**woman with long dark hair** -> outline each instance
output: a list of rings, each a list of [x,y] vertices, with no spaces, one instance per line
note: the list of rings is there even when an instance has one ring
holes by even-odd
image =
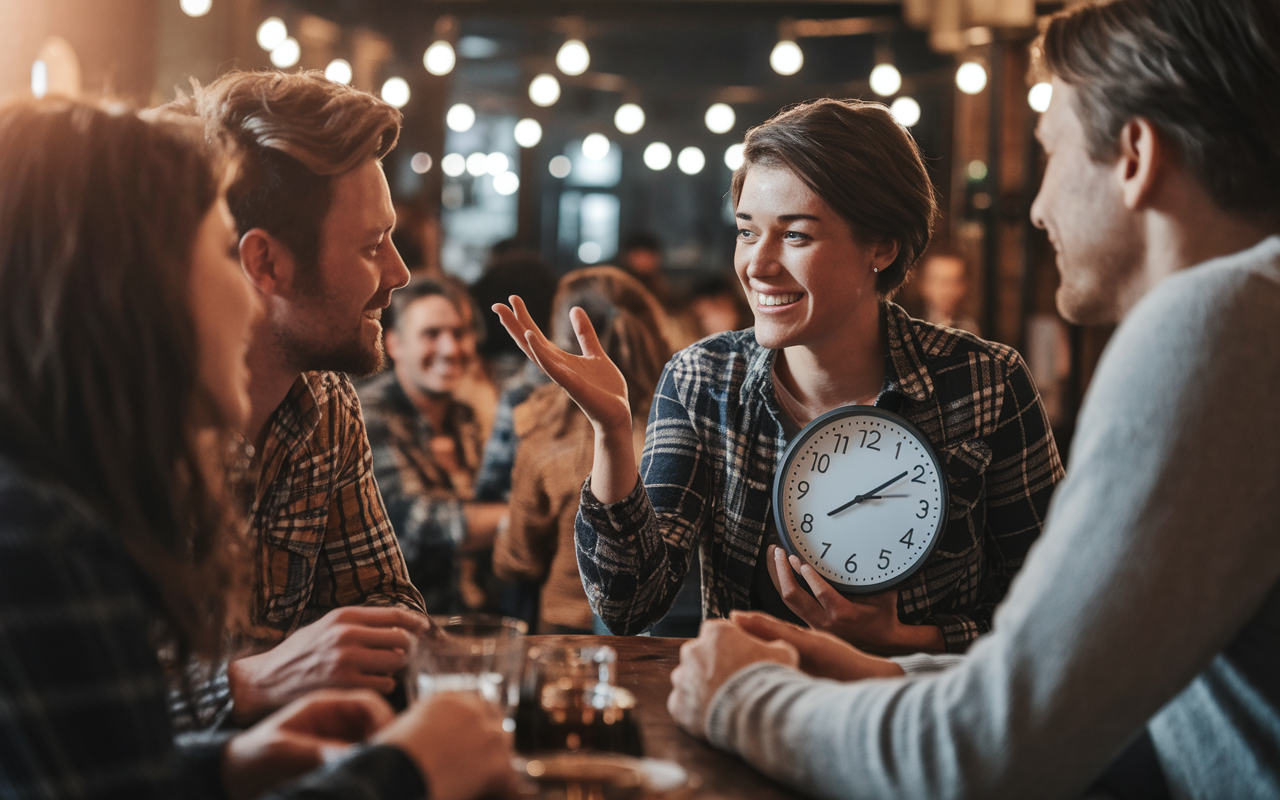
[[[468,700],[447,698],[415,707],[400,719],[372,692],[329,692],[304,698],[236,737],[176,748],[165,702],[166,684],[156,653],[159,644],[215,656],[244,611],[245,563],[238,547],[243,523],[228,511],[226,472],[235,453],[230,432],[249,412],[245,346],[258,301],[240,269],[237,238],[222,195],[228,165],[193,124],[60,98],[0,106],[0,480],[0,796],[26,798],[253,796],[330,761],[331,765],[279,791],[280,796],[337,797],[370,790],[388,797],[421,796],[428,780],[433,798],[474,796],[506,780],[505,740],[496,717]],[[472,760],[466,775],[443,767],[464,754]],[[369,739],[380,743],[338,758],[340,748]]]

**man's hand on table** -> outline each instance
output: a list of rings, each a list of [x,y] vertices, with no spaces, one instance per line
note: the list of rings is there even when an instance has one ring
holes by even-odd
[[[798,668],[800,657],[795,647],[786,641],[767,642],[749,634],[726,620],[707,620],[702,624],[698,638],[684,644],[680,651],[680,663],[671,674],[673,690],[668,699],[668,709],[677,724],[696,737],[705,739],[707,718],[712,698],[727,679],[742,668],[764,660]]]
[[[512,737],[502,729],[502,715],[495,705],[475,695],[444,693],[418,701],[397,718],[387,702],[371,690],[327,690],[314,692],[294,702],[229,741],[223,754],[223,782],[230,800],[242,800],[256,796],[316,768],[351,745],[367,741],[397,747],[412,760],[430,788],[432,800],[470,800],[484,796],[505,796],[514,793],[515,775],[512,769]]]
[[[801,627],[759,611],[732,611],[729,620],[741,630],[763,641],[785,642],[793,646],[799,656],[799,668],[811,676],[842,681],[850,681],[878,677],[897,677],[904,674],[902,668],[892,660],[868,654],[832,634]]]
[[[330,688],[367,689],[385,695],[396,687],[394,675],[406,667],[414,634],[430,627],[430,620],[420,613],[392,607],[351,606],[333,610],[317,621],[296,631],[271,650],[231,662],[228,667],[228,680],[233,703],[232,717],[237,724],[249,724],[311,691]]]

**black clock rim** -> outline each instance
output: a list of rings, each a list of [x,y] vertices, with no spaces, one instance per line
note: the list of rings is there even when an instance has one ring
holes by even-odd
[[[847,417],[877,417],[901,426],[927,445],[927,452],[941,480],[941,505],[938,529],[924,552],[911,568],[892,579],[874,584],[853,586],[822,577],[844,596],[861,596],[885,591],[904,582],[915,574],[931,556],[946,528],[949,516],[949,482],[932,442],[918,427],[899,414],[871,406],[842,406],[822,414],[803,427],[788,444],[775,472],[772,496],[774,521],[783,547],[788,555],[796,555],[803,563],[809,563],[792,540],[781,513],[780,495],[783,480],[793,461],[797,450],[808,437],[809,432],[824,425],[832,419]]]

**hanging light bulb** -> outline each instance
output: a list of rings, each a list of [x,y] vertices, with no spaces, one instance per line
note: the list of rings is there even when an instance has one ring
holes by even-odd
[[[212,4],[211,0],[180,0],[180,9],[187,15],[194,18],[203,16],[209,12]]]
[[[1053,91],[1052,84],[1047,82],[1041,82],[1034,85],[1030,90],[1028,94],[1028,102],[1031,108],[1038,113],[1043,113],[1048,110],[1051,102]]]
[[[802,68],[804,59],[802,51],[794,41],[782,40],[777,43],[770,54],[770,64],[776,73],[786,76],[793,75]]]
[[[975,61],[970,61],[962,64],[958,69],[956,75],[956,85],[963,92],[970,95],[976,95],[983,91],[987,84],[988,77],[985,68],[979,63]]]
[[[641,107],[633,103],[627,103],[619,107],[615,113],[614,122],[619,131],[625,134],[634,134],[644,127],[645,115]]]
[[[476,114],[472,107],[464,103],[459,103],[452,106],[446,114],[446,125],[455,132],[465,132],[471,129],[476,119]]]
[[[532,102],[541,107],[548,107],[555,104],[559,99],[561,92],[559,81],[554,76],[545,73],[537,76],[533,79],[529,87],[529,95]]]
[[[740,142],[727,147],[724,157],[724,162],[729,169],[736,171],[744,162],[744,145]]]
[[[584,156],[591,160],[598,161],[607,157],[611,149],[611,144],[607,137],[598,133],[592,133],[585,137],[582,143],[582,151]]]
[[[890,111],[895,120],[904,127],[911,127],[918,123],[921,116],[921,109],[917,101],[907,96],[903,96],[896,99],[890,107]]]
[[[590,62],[590,54],[583,42],[576,39],[569,39],[561,46],[556,55],[556,66],[565,74],[571,76],[578,76],[587,70]]]
[[[272,16],[264,20],[257,29],[256,39],[261,48],[269,52],[279,46],[288,36],[287,27],[281,18]]]
[[[715,103],[708,108],[704,118],[707,128],[714,133],[721,134],[730,131],[736,122],[736,115],[732,107],[724,103]]]
[[[441,76],[448,74],[453,70],[456,64],[456,54],[453,47],[449,42],[441,40],[433,43],[425,50],[423,57],[423,63],[428,72],[434,75]]]
[[[898,92],[902,84],[902,78],[898,69],[891,64],[883,63],[876,66],[872,71],[869,79],[872,90],[877,94],[884,97],[892,96]]]
[[[571,160],[567,157],[563,155],[558,155],[549,160],[548,169],[553,177],[560,179],[566,178],[570,174],[572,166]]]
[[[407,82],[401,77],[392,77],[383,83],[381,91],[381,98],[394,107],[401,108],[406,105],[410,98],[410,88]]]
[[[518,145],[524,148],[531,148],[537,145],[541,141],[542,135],[542,127],[536,120],[529,118],[519,120],[514,129],[514,137]]]
[[[496,192],[501,195],[508,196],[513,194],[518,190],[520,183],[519,178],[514,172],[506,171],[495,176],[493,180],[493,187]]]
[[[672,152],[670,147],[662,142],[653,142],[646,147],[643,154],[643,159],[646,166],[655,171],[660,171],[666,169],[670,164],[672,160]]]
[[[300,44],[292,37],[287,37],[270,52],[269,58],[273,65],[280,68],[288,68],[297,64],[300,58]]]
[[[335,59],[329,63],[325,70],[325,77],[332,82],[343,84],[349,84],[353,76],[352,68],[349,62],[343,59]]]
[[[456,152],[445,155],[441,162],[442,171],[447,175],[451,177],[459,177],[466,172],[466,158],[461,154]]]
[[[688,175],[694,175],[700,173],[705,166],[706,161],[705,156],[701,149],[691,146],[682,149],[677,158],[677,165],[681,171]]]

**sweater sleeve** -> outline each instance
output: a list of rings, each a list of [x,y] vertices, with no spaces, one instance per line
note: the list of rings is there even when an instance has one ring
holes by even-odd
[[[1074,442],[1073,467],[1055,498],[1046,530],[998,611],[992,633],[976,642],[963,661],[944,671],[849,684],[817,681],[786,669],[758,665],[733,675],[715,696],[709,715],[709,738],[775,777],[822,798],[920,797],[1067,797],[1078,795],[1159,709],[1197,701],[1189,681],[1227,656],[1223,651],[1255,618],[1280,581],[1280,492],[1280,404],[1274,401],[1280,386],[1280,289],[1275,282],[1246,279],[1221,285],[1179,275],[1139,304],[1115,336],[1097,372]],[[1194,770],[1210,769],[1220,754],[1186,751]],[[1216,402],[1217,387],[1233,387],[1230,404]],[[1219,682],[1211,691],[1224,698],[1231,687]]]

